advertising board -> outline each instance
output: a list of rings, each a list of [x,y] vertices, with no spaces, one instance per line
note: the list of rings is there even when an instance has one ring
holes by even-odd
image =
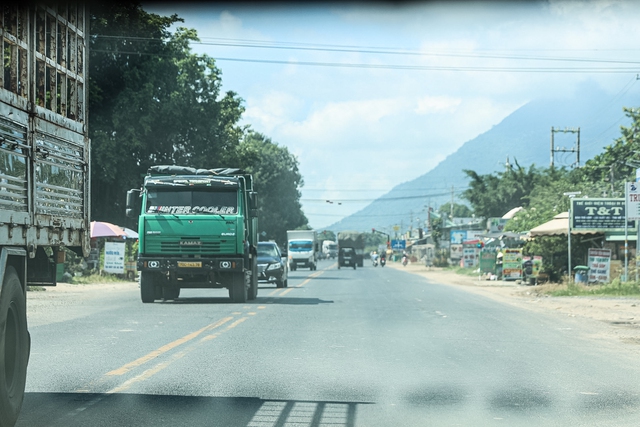
[[[522,278],[522,249],[505,249],[503,252],[503,278],[506,280],[516,280]]]
[[[614,199],[612,198],[607,199],[603,198],[583,198],[577,199],[575,198],[571,200],[571,228],[585,230],[624,230],[625,226],[625,198]],[[629,220],[628,228],[634,228],[634,222]]]
[[[125,270],[125,242],[105,242],[105,246],[104,265],[103,270],[108,273],[119,274],[124,274]]]
[[[611,253],[611,249],[601,249],[589,248],[588,253],[588,259],[589,275],[588,282],[595,283],[608,283],[610,278]]]

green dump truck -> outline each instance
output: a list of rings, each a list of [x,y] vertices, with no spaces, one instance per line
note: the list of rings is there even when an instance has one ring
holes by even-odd
[[[137,268],[140,273],[141,298],[143,303],[150,303],[160,299],[177,299],[183,288],[227,288],[232,302],[242,303],[256,298],[258,289],[257,278],[257,196],[253,188],[253,177],[241,169],[227,168],[205,169],[177,166],[151,166],[141,189],[130,190],[127,194],[127,217],[138,216],[139,250],[137,262]]]

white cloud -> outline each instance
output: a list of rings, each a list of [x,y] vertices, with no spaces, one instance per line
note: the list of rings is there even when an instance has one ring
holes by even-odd
[[[452,113],[456,111],[457,107],[461,104],[462,100],[459,98],[455,98],[447,96],[438,96],[432,97],[428,96],[417,100],[417,107],[414,110],[417,114],[422,115],[436,113]]]

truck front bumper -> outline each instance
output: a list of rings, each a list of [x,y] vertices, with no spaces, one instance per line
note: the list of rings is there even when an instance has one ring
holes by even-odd
[[[137,268],[139,271],[158,272],[170,272],[191,273],[196,274],[200,273],[219,272],[242,272],[244,268],[244,258],[240,257],[200,258],[193,258],[150,256],[139,256],[137,262]]]

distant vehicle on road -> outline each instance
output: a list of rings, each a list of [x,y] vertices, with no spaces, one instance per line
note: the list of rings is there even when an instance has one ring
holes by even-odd
[[[322,254],[323,252],[325,258],[328,259],[334,259],[337,257],[338,253],[338,245],[335,241],[329,240],[324,240],[322,246]]]
[[[338,246],[339,250],[346,248],[351,248],[355,251],[356,262],[359,267],[363,267],[365,241],[364,238],[364,234],[356,231],[343,231],[338,233]]]
[[[261,281],[275,282],[278,288],[288,287],[288,263],[282,254],[277,244],[273,242],[259,242],[257,249],[258,275],[258,280]]]
[[[291,270],[294,271],[299,267],[308,268],[311,270],[316,270],[317,266],[319,244],[317,238],[317,232],[314,230],[289,230],[287,233],[288,256]]]
[[[356,253],[354,249],[350,247],[339,248],[338,261],[338,268],[340,269],[341,266],[352,267],[356,270],[357,262],[357,258]]]

